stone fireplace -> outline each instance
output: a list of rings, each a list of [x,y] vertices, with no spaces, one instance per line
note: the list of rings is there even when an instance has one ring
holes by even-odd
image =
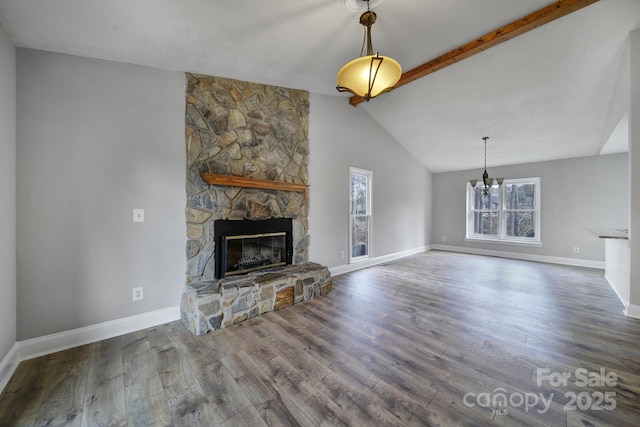
[[[248,318],[318,296],[331,290],[329,269],[308,261],[308,177],[307,170],[309,153],[308,134],[309,92],[188,73],[186,100],[187,202],[185,213],[187,225],[187,260],[186,283],[181,302],[181,319],[186,328],[197,335],[232,325]]]

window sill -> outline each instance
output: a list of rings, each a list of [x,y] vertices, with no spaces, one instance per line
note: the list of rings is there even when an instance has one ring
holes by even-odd
[[[485,237],[466,237],[464,241],[470,241],[491,243],[506,244],[521,246],[536,247],[541,247],[544,245],[539,241],[530,241],[516,240],[504,239]]]

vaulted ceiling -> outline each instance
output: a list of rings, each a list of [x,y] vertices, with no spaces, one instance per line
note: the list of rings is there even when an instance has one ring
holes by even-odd
[[[629,32],[640,27],[640,0],[601,0],[589,6],[358,106],[368,112],[384,129],[433,172],[480,168],[483,163],[483,136],[489,136],[488,161],[490,166],[598,155],[610,139],[610,109]],[[186,71],[308,90],[313,93],[342,97],[348,109],[348,95],[335,92],[335,75],[343,64],[359,55],[364,29],[357,23],[364,3],[357,0],[111,0],[0,0],[0,20],[16,46],[145,65],[164,69]],[[378,17],[372,31],[374,50],[398,60],[406,71],[549,4],[553,0],[371,0]],[[605,153],[621,149],[605,147]]]

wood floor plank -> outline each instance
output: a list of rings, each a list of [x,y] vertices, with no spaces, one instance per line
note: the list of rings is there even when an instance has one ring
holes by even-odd
[[[591,343],[577,343],[573,340],[569,340],[558,338],[550,339],[537,336],[529,336],[525,345],[531,347],[549,349],[554,349],[553,354],[561,353],[566,360],[585,359],[590,360],[592,364],[608,367],[610,369],[617,369],[640,373],[640,356],[634,357],[634,350],[627,350],[632,344],[623,347],[615,346],[602,346],[600,342],[594,341]]]
[[[341,409],[343,417],[348,417],[349,425],[368,425],[401,426],[404,425],[400,419],[358,391],[351,387],[349,383],[343,380],[337,375],[332,373],[323,378],[316,386],[319,391],[329,396]]]
[[[38,412],[34,426],[81,426],[82,419],[91,346],[87,345],[70,349],[54,354],[50,360],[55,363],[55,369],[50,379],[42,399],[42,403]]]
[[[299,305],[292,306],[290,310],[279,310],[272,313],[276,314],[275,318],[280,318],[284,320],[291,326],[297,329],[304,329],[315,326],[313,322],[303,316],[305,309],[305,304],[297,304]],[[318,301],[327,301],[327,299],[315,299]]]
[[[20,363],[15,372],[2,393],[0,400],[0,420],[8,425],[23,426],[31,426],[35,423],[35,419],[42,402],[45,391],[53,372],[50,368],[49,359],[46,355],[43,357],[24,361]]]
[[[167,399],[173,399],[184,395],[192,389],[199,385],[197,379],[189,362],[189,354],[182,351],[180,346],[169,334],[164,326],[149,329],[149,340],[152,352],[155,359],[155,364]]]
[[[387,354],[379,348],[372,347],[369,343],[362,343],[357,336],[351,336],[343,342],[344,337],[344,331],[340,332],[328,330],[324,327],[318,327],[316,333],[344,353],[366,368],[370,373],[383,380],[395,384],[404,392],[412,395],[423,401],[428,401],[433,397],[434,389],[432,386],[432,379],[428,379],[419,375],[410,368],[403,370],[399,368],[399,361],[389,358]],[[443,380],[444,376],[440,372],[440,376],[433,376]]]
[[[276,352],[291,364],[299,372],[312,382],[318,381],[331,372],[328,367],[324,365],[309,353],[305,351],[305,345],[297,339],[294,331],[289,331],[271,320],[265,319],[267,326],[273,333],[270,339],[271,344],[276,348]]]
[[[640,414],[632,408],[623,408],[616,406],[615,410],[605,410],[601,411],[589,410],[575,410],[567,411],[567,418],[566,427],[572,427],[597,426],[637,426],[640,419]]]
[[[215,414],[215,409],[206,396],[199,385],[197,385],[188,389],[182,394],[178,396],[174,396],[168,399],[168,404],[174,426],[179,427],[217,427],[221,425]]]
[[[98,375],[108,377],[117,374],[123,374],[122,357],[122,337],[118,335],[118,337],[107,339],[94,343],[91,348],[91,356],[89,366],[88,376],[96,376]]]
[[[327,367],[332,373],[336,373],[342,378],[348,381],[352,387],[363,393],[370,389],[375,383],[379,381],[379,378],[363,365],[357,362],[335,348],[328,342],[315,335],[317,328],[314,326],[307,329],[301,329],[300,334],[295,337],[301,344],[305,351],[311,355],[320,363]],[[280,323],[284,329],[288,325]]]
[[[173,422],[163,390],[159,375],[156,374],[150,377],[144,378],[126,387],[125,391],[128,426],[142,427],[153,426],[161,427],[166,426],[172,426]]]
[[[233,332],[237,339],[242,342],[241,347],[246,354],[250,355],[256,364],[260,365],[278,356],[276,349],[272,345],[266,338],[267,334],[263,330],[264,323],[257,323],[253,321],[256,319],[250,319],[249,321],[234,325]]]
[[[296,425],[298,422],[295,417],[289,410],[286,403],[282,399],[281,392],[276,385],[272,383],[267,375],[260,369],[255,361],[246,352],[242,351],[225,358],[223,362],[243,392],[256,410],[262,420],[268,425]]]
[[[269,427],[263,420],[258,413],[254,407],[250,406],[224,423],[222,427],[245,427],[249,426],[262,427]]]
[[[193,367],[199,383],[204,393],[208,398],[214,409],[218,420],[222,423],[239,413],[251,405],[245,394],[241,390],[233,378],[224,365],[221,360],[211,360],[209,357],[200,355],[197,359],[192,359],[191,363]]]
[[[277,323],[270,320],[277,319],[277,313],[273,312],[260,318],[251,319],[247,328],[242,329],[244,334],[256,343],[270,346],[276,354],[284,358],[306,377],[314,382],[328,374],[330,370],[311,355],[305,351],[305,344],[296,339],[296,335],[303,334],[296,329],[290,328],[284,328]],[[270,331],[267,333],[263,331]]]
[[[124,371],[122,361],[122,337],[119,336],[94,343],[91,348],[91,354],[89,362],[87,386],[84,401],[82,426],[89,426],[102,427],[111,426],[118,427],[127,425],[124,389]]]
[[[380,380],[364,395],[394,415],[407,426],[437,425],[437,421],[435,417],[427,407],[431,401],[419,401],[382,380]]]
[[[636,426],[640,416],[640,322],[623,316],[621,304],[599,270],[445,252],[432,251],[331,278],[334,291],[319,298],[247,320],[243,323],[196,338],[178,321],[22,362],[0,395],[0,426],[64,425],[103,426],[299,426],[342,425],[479,426]],[[612,410],[567,407],[572,395],[581,395],[582,404],[604,392],[613,393]],[[576,369],[583,369],[601,379],[600,369],[617,374],[612,384],[577,384]],[[547,398],[548,407],[539,401],[526,408],[517,398],[535,395]],[[538,384],[539,373],[571,376],[566,382],[552,383],[548,376]]]
[[[88,377],[87,389],[84,403],[82,427],[123,427],[127,425],[127,413],[125,403],[125,398],[124,375],[113,370],[107,370],[102,374],[96,372],[96,374]]]
[[[471,407],[463,403],[464,396],[460,397],[457,395],[450,395],[446,392],[439,391],[430,402],[427,408],[432,416],[433,425],[448,426],[467,426],[471,427],[482,426],[486,426],[494,424],[494,415],[491,408],[480,407],[477,405]]]
[[[137,383],[157,375],[157,369],[149,340],[149,338],[144,331],[138,331],[123,337],[122,348],[121,353],[124,376],[124,383],[125,387],[129,387]]]
[[[271,360],[261,367],[282,392],[283,399],[288,409],[301,426],[316,426],[325,425],[346,426],[350,425],[349,419],[345,417],[338,405],[326,395],[321,393],[290,365],[280,356]]]
[[[220,357],[223,353],[214,352],[211,345],[212,338],[207,336],[207,339],[202,339],[202,337],[196,337],[187,330],[184,327],[180,322],[174,322],[167,325],[168,330],[176,343],[180,348],[183,353],[195,358],[207,355],[211,355],[211,357]]]
[[[126,350],[123,350],[123,361],[124,381],[125,387],[129,387],[137,383],[156,375],[158,372],[155,363],[154,356],[150,349],[147,342],[147,347],[149,347],[148,351],[142,351],[127,355]]]

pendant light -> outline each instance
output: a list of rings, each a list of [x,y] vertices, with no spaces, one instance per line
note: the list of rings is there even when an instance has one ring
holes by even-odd
[[[493,185],[494,178],[490,178],[487,172],[486,167],[486,147],[487,141],[490,137],[483,137],[485,147],[484,150],[484,172],[482,176],[483,180],[484,188],[483,186],[482,192],[484,196],[488,196],[490,194],[492,185]],[[469,182],[474,190],[477,184],[478,180],[472,178]],[[495,181],[500,187],[503,182],[504,178],[496,178]]]
[[[350,92],[355,95],[363,97],[366,101],[392,89],[401,77],[402,71],[401,67],[398,62],[391,58],[379,55],[379,53],[373,54],[371,35],[371,27],[375,23],[377,16],[373,11],[369,10],[369,1],[367,1],[367,11],[362,14],[359,23],[365,27],[365,40],[363,43],[363,49],[366,42],[367,52],[366,56],[361,56],[349,62],[341,68],[337,75],[337,85],[336,89],[340,92]]]

